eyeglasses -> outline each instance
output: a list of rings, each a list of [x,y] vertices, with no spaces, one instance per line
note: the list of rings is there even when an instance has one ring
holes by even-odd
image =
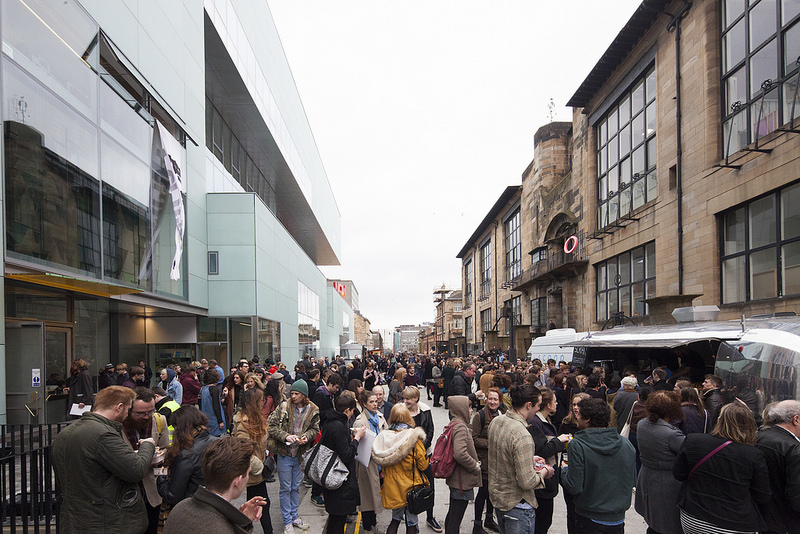
[[[155,410],[151,410],[146,412],[132,411],[131,413],[137,416],[142,417],[148,417],[152,415],[153,415]]]

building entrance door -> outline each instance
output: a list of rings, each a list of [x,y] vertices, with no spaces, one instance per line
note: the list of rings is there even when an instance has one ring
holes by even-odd
[[[5,362],[6,382],[7,424],[37,424],[45,421],[44,410],[45,388],[43,379],[45,370],[44,361],[45,331],[44,322],[27,321],[23,322],[6,321],[6,358]]]
[[[72,329],[64,326],[48,326],[44,322],[30,321],[6,321],[6,364],[7,420],[8,424],[36,424],[60,422],[67,420],[67,396],[62,392],[72,354]]]
[[[45,325],[44,352],[45,363],[43,380],[45,384],[45,410],[47,423],[54,423],[66,421],[68,412],[68,396],[61,391],[69,374],[69,367],[72,361],[72,328],[60,326]]]

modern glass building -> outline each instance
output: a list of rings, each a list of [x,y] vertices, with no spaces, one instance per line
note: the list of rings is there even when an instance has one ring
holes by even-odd
[[[215,358],[226,368],[241,357],[282,360],[290,367],[302,353],[332,357],[337,351],[348,306],[335,302],[319,266],[340,263],[340,215],[266,2],[224,0],[152,2],[113,0],[3,0],[0,4],[0,96],[2,100],[3,254],[4,276],[0,282],[5,301],[0,357],[6,380],[0,383],[0,422],[22,423],[64,420],[66,397],[58,393],[74,359],[86,359],[94,376],[107,363],[146,361],[156,372],[167,364]]]

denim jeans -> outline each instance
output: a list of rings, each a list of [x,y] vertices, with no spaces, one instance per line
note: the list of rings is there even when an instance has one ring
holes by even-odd
[[[534,534],[535,530],[535,508],[528,509],[514,508],[505,512],[495,508],[500,534]]]
[[[398,522],[402,521],[405,515],[406,527],[415,527],[418,523],[418,516],[410,513],[407,511],[407,507],[404,507],[392,510],[392,520]]]
[[[298,507],[299,509],[299,488],[303,478],[303,473],[300,466],[300,458],[296,457],[277,455],[277,469],[280,485],[279,496],[281,513],[284,525],[290,524],[295,520],[299,518]]]

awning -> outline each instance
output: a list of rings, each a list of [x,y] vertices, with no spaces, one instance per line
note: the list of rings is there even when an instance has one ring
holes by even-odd
[[[563,347],[580,347],[603,348],[638,348],[661,349],[672,349],[693,343],[707,341],[720,341],[719,338],[708,337],[704,338],[676,338],[654,339],[599,339],[593,338],[567,343]]]
[[[5,277],[9,279],[68,290],[103,297],[109,297],[143,292],[143,290],[139,289],[105,283],[97,281],[84,279],[48,273],[44,274],[6,274]]]

